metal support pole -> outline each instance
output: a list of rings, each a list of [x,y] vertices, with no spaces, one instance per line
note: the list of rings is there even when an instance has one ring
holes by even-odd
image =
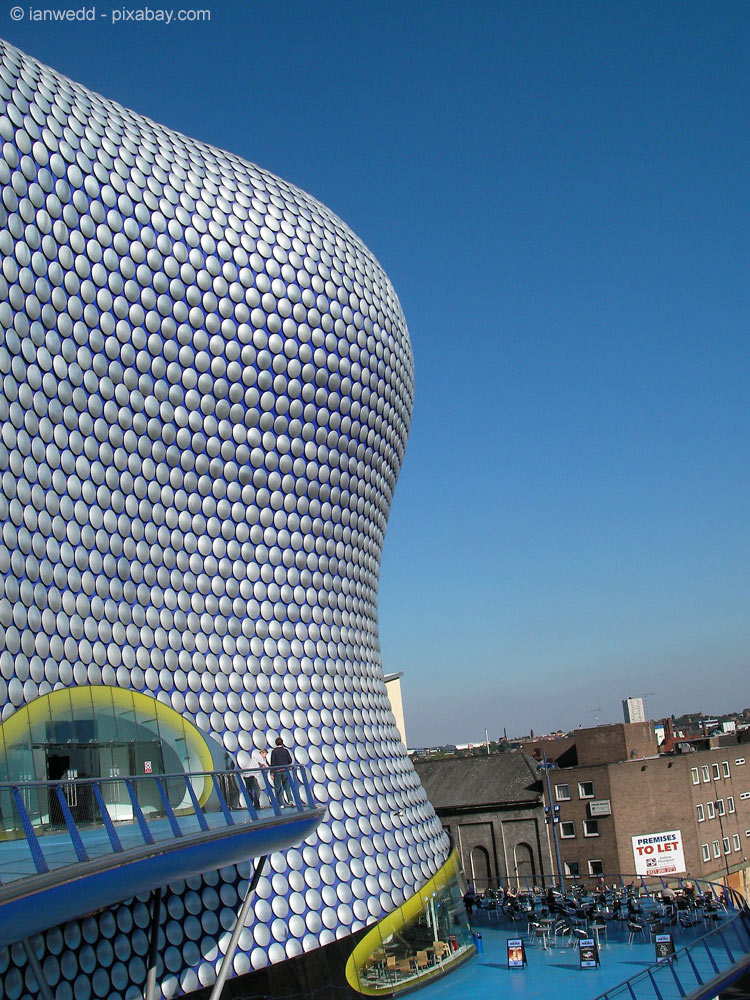
[[[549,767],[545,751],[543,757],[543,765],[546,783],[546,788],[550,811],[549,816],[552,827],[553,839],[555,847],[558,876],[561,892],[565,893],[565,883],[560,851],[556,820],[557,818],[554,813],[554,806],[552,796],[551,785],[549,777]]]
[[[54,1000],[53,996],[47,983],[40,963],[30,939],[25,938],[22,942],[27,959],[36,980],[42,1000]]]
[[[145,1000],[155,1000],[157,963],[158,933],[161,910],[162,887],[158,887],[152,894],[152,907],[150,935]]]
[[[210,996],[209,1000],[220,1000],[224,985],[233,961],[239,938],[242,930],[259,880],[266,861],[267,856],[262,856],[259,860],[238,915],[229,943],[228,947],[220,966],[216,982]]]

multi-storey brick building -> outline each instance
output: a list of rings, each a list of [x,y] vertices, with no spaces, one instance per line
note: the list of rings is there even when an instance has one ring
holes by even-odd
[[[560,853],[566,877],[595,875],[604,872],[635,872],[633,837],[668,831],[680,831],[686,870],[696,877],[728,879],[730,885],[748,895],[750,887],[750,733],[740,732],[691,742],[687,753],[659,755],[651,723],[632,723],[576,731],[573,744],[541,743],[525,747],[538,759],[548,758],[552,812],[557,818]]]

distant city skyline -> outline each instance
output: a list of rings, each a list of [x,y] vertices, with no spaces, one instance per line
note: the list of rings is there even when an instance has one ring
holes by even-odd
[[[504,738],[503,730],[507,731],[507,739],[511,741],[521,739],[541,739],[559,733],[569,733],[579,729],[584,729],[621,724],[623,724],[622,711],[619,718],[611,717],[602,709],[597,720],[593,718],[571,726],[556,726],[546,729],[532,724],[527,730],[513,730],[507,725],[496,731],[487,727],[487,737],[490,743],[496,743]],[[409,747],[413,749],[422,746],[440,746],[453,745],[461,747],[469,746],[480,747],[485,745],[485,734],[477,732],[465,733],[454,739],[439,739],[421,744],[413,742],[410,735],[409,716],[405,720]],[[708,719],[715,719],[724,716],[740,715],[748,706],[739,708],[729,708],[724,711],[714,712],[703,712],[699,709],[682,713],[667,713],[663,716],[655,717],[648,714],[646,720],[658,726],[664,718],[679,717],[683,715],[701,714]]]
[[[661,5],[636,2],[424,4],[215,3],[208,23],[35,23],[3,17],[0,34],[32,55],[128,108],[257,163],[311,192],[347,222],[379,258],[401,298],[415,351],[416,397],[412,431],[389,519],[379,590],[380,635],[384,672],[400,672],[409,743],[450,742],[470,733],[575,727],[620,717],[620,699],[646,690],[652,719],[710,704],[747,702],[750,556],[747,375],[749,358],[747,260],[750,201],[747,183],[750,7],[738,3]]]

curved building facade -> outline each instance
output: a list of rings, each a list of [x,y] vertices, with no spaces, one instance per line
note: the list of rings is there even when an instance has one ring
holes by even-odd
[[[182,751],[186,771],[210,758],[248,766],[251,752],[281,736],[309,772],[328,816],[300,847],[272,855],[233,963],[236,977],[364,932],[419,892],[447,861],[448,843],[401,744],[386,694],[377,635],[377,583],[386,522],[407,438],[413,397],[412,355],[404,317],[391,284],[372,254],[334,214],[304,192],[237,157],[175,133],[83,88],[3,43],[0,49],[0,707],[0,781],[60,777],[61,770],[121,775],[142,767],[174,769]],[[142,996],[146,956],[146,902],[139,898],[47,932],[39,951],[54,997]],[[164,998],[189,993],[212,984],[248,873],[242,864],[171,887],[163,920],[158,985]],[[0,949],[6,996],[35,996],[18,946]]]

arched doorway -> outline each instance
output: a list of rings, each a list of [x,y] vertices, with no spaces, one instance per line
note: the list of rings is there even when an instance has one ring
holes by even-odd
[[[478,891],[482,891],[490,886],[491,872],[489,854],[485,848],[481,846],[474,846],[471,851],[470,858],[470,866],[471,878],[475,887]]]
[[[532,849],[528,843],[520,842],[515,846],[514,857],[516,873],[520,889],[533,886],[536,880],[535,863]]]

